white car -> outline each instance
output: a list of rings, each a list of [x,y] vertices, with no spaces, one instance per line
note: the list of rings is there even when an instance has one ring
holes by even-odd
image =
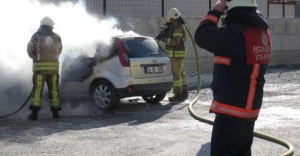
[[[158,103],[163,100],[166,95],[172,88],[172,78],[170,61],[161,47],[152,37],[144,36],[119,36],[113,38],[113,41],[109,48],[98,48],[97,52],[94,57],[81,56],[76,58],[66,57],[65,58],[62,64],[61,83],[60,88],[61,96],[67,99],[87,96],[93,98],[96,105],[105,110],[110,110],[118,104],[121,98],[140,96],[148,103]]]

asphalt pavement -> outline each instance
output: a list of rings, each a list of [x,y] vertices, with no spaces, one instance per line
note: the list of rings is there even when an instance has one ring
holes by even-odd
[[[1,155],[6,156],[33,156],[37,155],[42,156],[73,156],[90,155],[113,156],[203,156],[209,156],[210,150],[210,139],[212,126],[198,121],[191,117],[188,111],[188,105],[196,95],[197,81],[196,73],[188,76],[190,87],[190,94],[189,99],[181,103],[171,103],[167,101],[167,96],[161,103],[151,105],[147,104],[139,97],[127,98],[121,100],[121,104],[111,112],[105,112],[98,110],[96,106],[88,100],[77,101],[77,104],[71,103],[63,103],[60,119],[52,119],[49,107],[45,104],[42,108],[37,121],[31,121],[27,120],[27,115],[29,111],[27,106],[15,115],[8,118],[0,119],[0,147]],[[300,88],[300,68],[297,66],[280,66],[270,68],[266,77],[266,81],[264,103],[259,118],[256,123],[255,130],[256,131],[282,139],[291,143],[295,148],[295,156],[299,156],[300,140],[299,142],[300,114],[299,98]],[[212,95],[209,85],[211,81],[211,75],[202,74],[201,84],[202,88],[194,108],[196,113],[205,118],[213,120],[215,115],[208,113]],[[255,138],[252,148],[253,156],[277,156],[287,151],[286,148],[261,139]],[[9,105],[3,104],[1,114],[9,112]],[[15,102],[15,108],[22,103]],[[22,95],[23,99],[28,95]]]

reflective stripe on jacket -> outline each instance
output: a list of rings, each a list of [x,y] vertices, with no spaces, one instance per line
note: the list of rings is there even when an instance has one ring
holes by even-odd
[[[170,29],[166,36],[165,43],[166,47],[165,48],[166,52],[169,57],[181,57],[185,58],[186,56],[187,51],[186,50],[185,39],[186,41],[186,31],[184,25],[180,23],[178,23]]]
[[[267,70],[271,55],[272,47],[269,30],[268,28],[256,27],[243,23],[227,23],[225,27],[217,28],[217,20],[221,14],[215,16],[214,12],[210,12],[203,20],[200,24],[195,33],[195,40],[198,46],[214,54],[214,63],[213,80],[210,88],[213,90],[213,101],[209,111],[225,117],[248,121],[257,119],[263,100],[263,89],[265,82],[264,76]]]
[[[249,119],[258,117],[259,109],[253,110],[254,99],[255,97],[257,80],[259,75],[260,69],[261,64],[255,63],[257,64],[253,64],[253,68],[251,73],[249,77],[250,77],[250,80],[248,92],[246,101],[242,108],[233,106],[230,104],[221,103],[216,100],[213,101],[210,110],[214,112],[225,114],[227,114],[235,117]],[[214,64],[229,66],[231,66],[231,58],[226,57],[222,56],[215,56],[214,59]]]
[[[259,108],[258,110],[254,110],[243,108],[232,106],[229,104],[221,103],[214,100],[212,103],[210,110],[214,112],[225,114],[227,114],[235,117],[248,119],[255,118],[257,117],[259,113]]]
[[[57,70],[58,72],[59,68],[59,63],[57,62],[34,62],[33,65],[33,69],[34,71],[49,70]]]

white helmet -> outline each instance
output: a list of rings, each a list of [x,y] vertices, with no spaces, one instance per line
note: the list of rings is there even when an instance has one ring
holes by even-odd
[[[166,17],[168,19],[174,18],[172,19],[178,19],[181,15],[181,14],[178,10],[177,8],[173,8],[169,9],[169,10]]]
[[[235,7],[257,7],[257,3],[256,0],[226,0],[226,4],[228,8],[227,9],[229,10]]]
[[[55,23],[54,22],[52,19],[47,16],[45,17],[40,21],[40,25],[43,25],[53,27]]]

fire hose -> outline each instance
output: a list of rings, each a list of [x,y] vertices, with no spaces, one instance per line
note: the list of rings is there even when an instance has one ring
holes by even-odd
[[[5,118],[13,115],[20,111],[27,103],[29,101],[31,93],[30,93],[26,100],[25,101],[21,106],[20,108],[19,108],[15,111],[6,115],[0,116],[0,118]]]
[[[200,116],[194,111],[193,107],[196,103],[200,92],[201,82],[201,78],[200,61],[197,50],[195,42],[188,27],[184,24],[185,27],[190,38],[192,42],[195,54],[197,67],[198,76],[197,83],[197,90],[196,95],[193,100],[189,103],[188,108],[188,110],[191,116],[195,119],[207,124],[213,125],[214,122],[208,119],[206,119]],[[294,153],[294,146],[290,143],[275,137],[254,131],[253,133],[254,137],[255,137],[268,141],[272,142],[285,147],[289,150],[285,152],[279,156],[292,156]]]

